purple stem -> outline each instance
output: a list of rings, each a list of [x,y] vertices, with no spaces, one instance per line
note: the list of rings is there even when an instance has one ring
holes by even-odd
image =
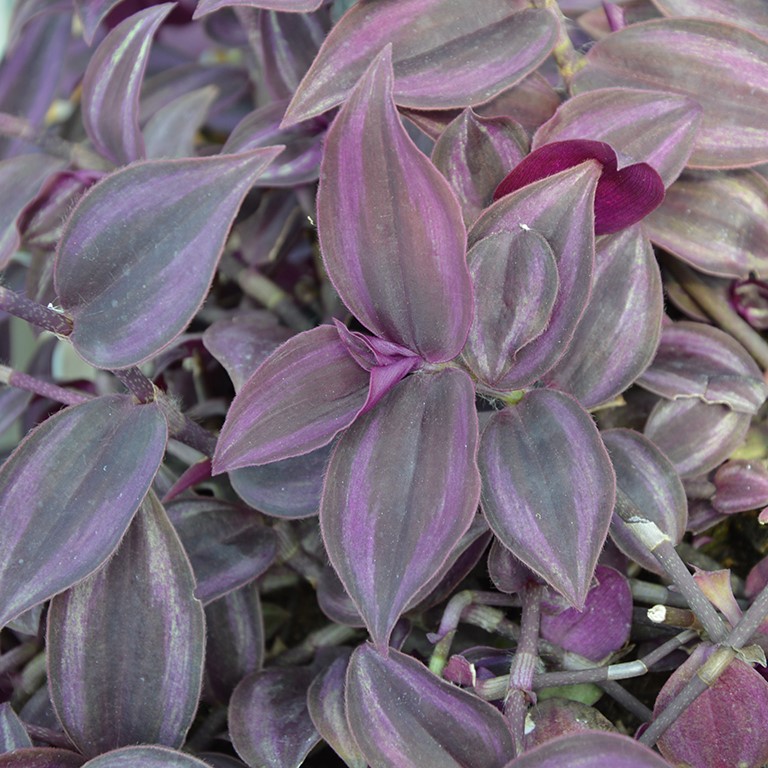
[[[7,288],[0,286],[0,309],[14,316],[24,320],[37,327],[51,332],[59,336],[68,336],[72,333],[73,327],[72,321],[66,316],[50,308],[29,299]]]
[[[16,388],[31,392],[40,396],[65,405],[77,405],[92,400],[92,395],[60,387],[52,383],[43,381],[26,374],[4,366],[0,365],[0,381]]]

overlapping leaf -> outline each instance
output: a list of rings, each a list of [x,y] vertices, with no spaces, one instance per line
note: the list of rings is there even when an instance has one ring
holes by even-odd
[[[61,303],[74,319],[75,327],[70,339],[81,356],[96,367],[125,368],[149,358],[172,342],[185,328],[205,298],[230,227],[241,202],[255,180],[281,149],[265,148],[242,154],[195,159],[150,161],[136,164],[108,176],[86,194],[69,218],[58,249],[54,280]]]
[[[322,5],[323,0],[198,0],[195,16],[197,18],[225,7],[262,8],[276,11],[301,13],[315,11]]]
[[[132,746],[126,748],[115,750],[101,755],[87,762],[83,767],[94,768],[208,768],[207,764],[188,754],[177,751],[156,746]]]
[[[150,492],[116,552],[103,569],[52,601],[48,622],[49,681],[52,701],[67,734],[85,756],[96,756],[108,750],[140,743],[181,747],[196,710],[202,680],[204,645],[204,613],[201,605],[194,597],[194,576],[179,539],[154,493]]]
[[[442,680],[413,658],[394,650],[385,658],[368,645],[362,645],[355,651],[349,665],[346,694],[347,715],[352,734],[371,768],[501,768],[513,753],[510,733],[501,714],[490,704]]]
[[[706,403],[725,405],[740,413],[755,414],[766,399],[768,388],[754,360],[733,337],[714,327],[694,322],[683,321],[667,325],[663,330],[657,352],[652,364],[637,381],[644,388],[670,399],[697,398]]]
[[[465,232],[460,208],[448,183],[409,139],[392,100],[391,48],[387,48],[373,63],[337,116],[326,140],[318,199],[318,223],[320,243],[329,275],[344,303],[370,331],[417,353],[432,363],[453,359],[462,348],[471,322],[472,292],[465,257]]]
[[[536,149],[547,143],[569,139],[591,139],[608,143],[622,156],[647,163],[657,170],[667,187],[678,177],[691,153],[701,121],[702,108],[692,98],[667,92],[624,88],[605,88],[579,94],[563,103],[552,118],[539,128],[533,139],[532,148]]]
[[[233,747],[251,768],[299,768],[311,749],[320,739],[307,709],[307,691],[315,675],[314,671],[307,667],[275,668],[252,674],[244,678],[235,690],[230,701],[229,724]]]
[[[655,20],[629,26],[599,41],[588,53],[587,64],[575,77],[572,84],[574,93],[610,87],[625,87],[668,91],[693,98],[703,107],[703,120],[688,164],[695,167],[726,168],[749,166],[768,161],[768,124],[765,120],[765,104],[768,97],[768,41],[738,27],[703,19],[686,18]]]
[[[482,507],[491,528],[503,544],[579,609],[584,604],[596,563],[608,530],[614,503],[615,479],[607,453],[591,418],[572,398],[555,391],[539,389],[527,393],[517,405],[494,414],[482,434],[479,463],[483,479]]]
[[[685,534],[688,513],[685,491],[678,475],[670,461],[647,437],[628,429],[612,429],[603,431],[601,435],[609,453],[616,476],[617,488],[626,496],[645,518],[655,523],[662,532],[668,536],[673,545],[677,545]],[[651,572],[662,573],[657,561],[637,539],[621,518],[614,513],[611,523],[610,534],[612,539],[623,552]]]
[[[15,750],[32,747],[32,742],[24,725],[11,707],[10,702],[6,702],[0,705],[0,754],[12,752]]]
[[[479,497],[479,479],[475,462],[477,423],[472,382],[462,371],[447,369],[437,373],[413,375],[399,383],[377,406],[363,416],[341,437],[330,459],[319,516],[328,555],[346,590],[354,600],[377,646],[384,650],[397,619],[418,591],[434,576],[472,522]]]
[[[591,296],[566,354],[546,376],[545,381],[575,396],[585,408],[591,408],[608,401],[620,394],[646,369],[653,359],[659,342],[663,309],[661,276],[649,241],[644,235],[640,226],[636,225],[616,234],[600,238],[596,248],[596,265]]]
[[[498,386],[504,389],[516,389],[531,384],[556,363],[565,350],[585,307],[590,290],[594,265],[594,198],[601,167],[595,162],[588,162],[530,185],[498,201],[480,217],[469,233],[470,247],[491,234],[528,228],[535,230],[545,237],[557,261],[559,287],[548,328],[534,342],[518,352],[514,365]]]
[[[293,337],[272,354],[244,385],[233,402],[220,436],[214,461],[214,469],[218,472],[277,461],[310,452],[329,443],[337,433],[353,421],[365,403],[368,394],[369,374],[354,361],[332,326],[321,326]]]
[[[735,24],[768,39],[768,8],[762,0],[708,0],[653,0],[654,5],[665,15],[675,17],[681,16],[686,17],[690,16],[711,19],[729,24]]]
[[[0,559],[0,627],[29,608],[72,586],[100,566],[116,547],[152,481],[162,459],[167,438],[167,424],[157,404],[137,405],[127,397],[114,395],[68,408],[32,431],[0,469]]]
[[[14,751],[0,756],[0,768],[81,768],[87,759],[72,751],[63,749],[40,747],[31,747]]]
[[[120,166],[145,157],[144,141],[139,126],[139,95],[154,33],[172,9],[174,3],[163,3],[135,13],[114,28],[102,42],[90,60],[83,79],[82,107],[83,125],[95,148],[105,157]]]
[[[691,171],[684,173],[669,190],[664,202],[644,223],[648,236],[658,245],[702,271],[720,276],[748,278],[753,273],[761,277],[768,277],[768,180],[756,172],[745,170],[713,173]]]
[[[481,104],[535,70],[546,58],[554,46],[558,29],[556,20],[548,11],[531,8],[520,0],[502,3],[490,2],[471,6],[461,0],[401,0],[396,4],[383,0],[374,0],[352,7],[334,27],[299,87],[286,115],[286,122],[292,124],[327,111],[340,103],[386,44],[392,43],[395,80],[394,98],[398,105],[429,109],[441,109]]]

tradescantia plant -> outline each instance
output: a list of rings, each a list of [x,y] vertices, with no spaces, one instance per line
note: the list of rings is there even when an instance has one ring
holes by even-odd
[[[768,361],[762,295],[766,270],[768,19],[760,2],[645,0],[630,3],[428,0],[27,0],[15,3],[0,78],[0,319],[2,464],[0,468],[0,767],[369,766],[376,768],[753,767],[768,761],[768,686],[764,674],[768,593],[764,553],[747,546],[768,506],[768,457],[764,418]]]

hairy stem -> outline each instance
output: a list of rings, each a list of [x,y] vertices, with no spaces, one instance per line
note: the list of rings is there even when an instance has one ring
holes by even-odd
[[[29,299],[11,290],[0,285],[0,310],[24,320],[37,327],[63,337],[69,336],[73,329],[73,324],[70,318],[50,308]]]
[[[37,379],[27,374],[0,364],[0,382],[38,395],[65,405],[77,405],[92,400],[92,395],[79,392],[75,390],[63,388],[55,384]]]

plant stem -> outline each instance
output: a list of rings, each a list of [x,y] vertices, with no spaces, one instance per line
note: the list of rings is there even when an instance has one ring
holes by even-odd
[[[34,657],[37,653],[38,649],[36,641],[29,641],[15,647],[0,656],[0,676],[8,674]]]
[[[652,710],[649,708],[617,682],[612,680],[598,683],[601,688],[618,703],[642,722],[647,722],[651,720],[653,716]]]
[[[237,281],[243,291],[271,311],[293,330],[302,331],[310,329],[313,325],[304,315],[286,292],[264,275],[256,270],[248,268],[240,271],[237,276]]]
[[[65,405],[76,405],[92,400],[92,395],[78,392],[73,390],[60,387],[52,383],[39,380],[27,374],[15,370],[6,366],[0,365],[0,382],[38,395]]]
[[[73,324],[70,318],[50,308],[29,299],[7,288],[0,286],[0,309],[14,316],[24,320],[37,327],[63,337],[69,336],[73,329]]]
[[[575,50],[567,31],[568,20],[564,15],[556,0],[533,0],[534,7],[543,8],[549,10],[555,18],[559,26],[558,36],[552,54],[557,64],[558,69],[566,87],[569,88],[573,77],[586,63],[585,57]]]
[[[145,404],[156,401],[158,390],[149,378],[142,373],[136,366],[131,368],[111,371],[136,398],[139,403]]]

